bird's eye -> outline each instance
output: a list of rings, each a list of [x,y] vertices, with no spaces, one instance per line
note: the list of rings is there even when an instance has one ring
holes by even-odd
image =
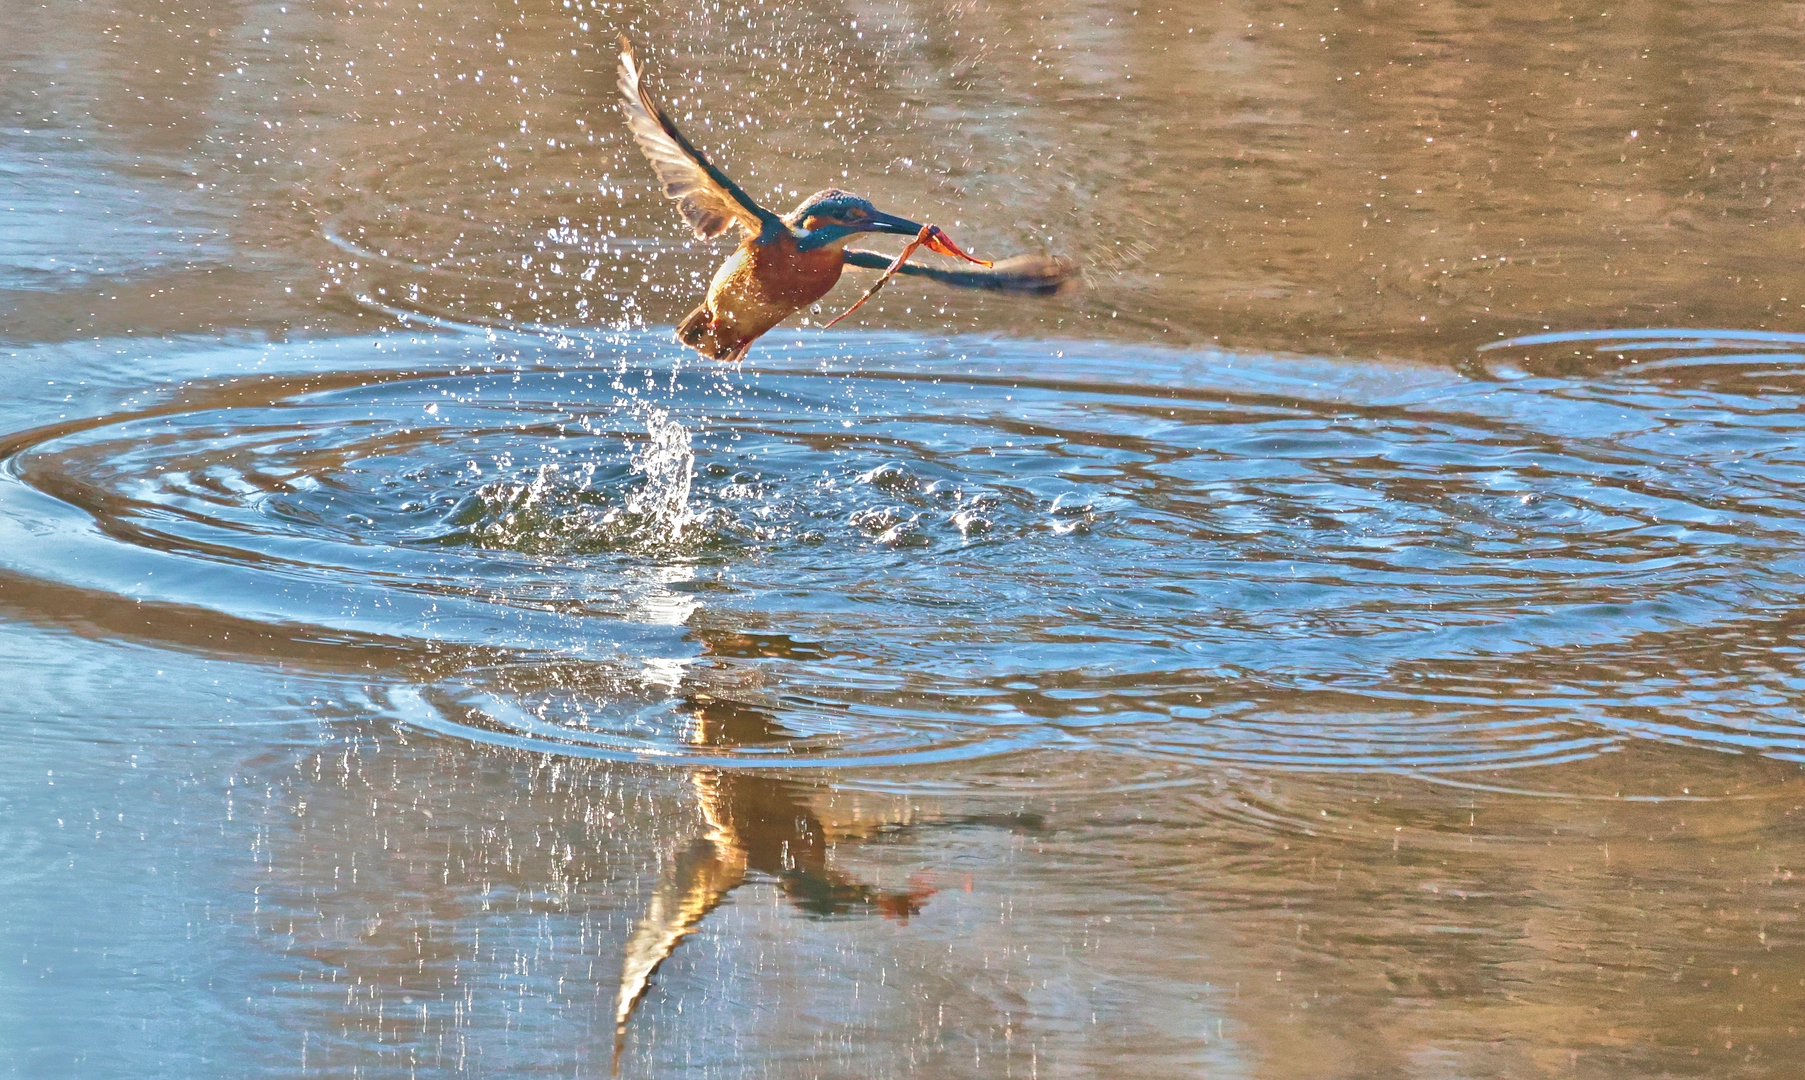
[[[844,215],[845,220],[852,222],[857,222],[865,220],[869,216],[867,211],[860,207],[854,206],[847,209]]]

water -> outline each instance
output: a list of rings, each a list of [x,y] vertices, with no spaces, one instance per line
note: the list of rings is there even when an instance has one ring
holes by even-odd
[[[1787,272],[1799,246],[1800,22],[1755,5],[1609,11],[1380,4],[1190,10],[1071,5],[703,8],[687,16],[543,4],[369,7],[144,3],[100,12],[1,3],[0,152],[0,731],[0,1069],[5,1075],[1276,1076],[1786,1076],[1803,1054],[1801,599],[1805,597],[1805,329]],[[761,198],[843,182],[987,255],[1053,249],[1081,261],[1085,287],[1054,302],[964,295],[896,282],[841,330],[820,331],[858,284],[763,339],[741,368],[699,363],[668,340],[720,251],[687,239],[620,134],[608,71],[613,27],[633,32],[680,120]]]

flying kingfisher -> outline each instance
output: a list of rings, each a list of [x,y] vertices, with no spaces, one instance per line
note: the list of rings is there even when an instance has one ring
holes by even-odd
[[[785,217],[761,206],[686,139],[646,90],[629,41],[623,35],[618,82],[629,127],[661,183],[699,239],[713,239],[737,225],[746,237],[715,273],[704,300],[677,325],[676,339],[706,356],[735,363],[743,358],[754,341],[798,310],[816,302],[834,287],[846,265],[886,271],[862,301],[894,273],[918,276],[956,287],[1041,295],[1054,293],[1076,276],[1076,267],[1064,257],[1021,255],[993,265],[964,254],[941,230],[883,212],[866,199],[832,187],[810,196]],[[911,236],[913,241],[897,259],[844,246],[855,235],[880,232]],[[982,265],[987,269],[957,271],[905,264],[907,257],[919,246]]]

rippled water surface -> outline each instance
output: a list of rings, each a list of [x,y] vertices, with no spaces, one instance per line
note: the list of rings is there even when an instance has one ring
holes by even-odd
[[[1800,288],[1805,21],[1767,5],[1250,4],[1158,9],[1111,3],[647,6],[155,3],[60,7],[1,0],[0,293],[0,1073],[10,1076],[1790,1077],[1805,1058],[1805,643],[1805,329]],[[851,283],[761,341],[737,368],[698,361],[669,340],[724,248],[686,237],[610,106],[614,30],[633,33],[677,118],[761,199],[844,183],[989,255],[1053,250],[1083,267],[1081,287],[1056,299],[969,296],[899,281],[833,332],[818,326],[858,295]]]

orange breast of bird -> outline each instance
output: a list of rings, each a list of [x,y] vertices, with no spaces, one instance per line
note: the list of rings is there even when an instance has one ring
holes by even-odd
[[[799,249],[793,237],[785,235],[763,244],[752,238],[742,243],[715,275],[706,298],[713,315],[716,340],[748,342],[766,332],[798,310],[819,300],[836,285],[844,266],[843,252],[836,246],[805,252]]]

